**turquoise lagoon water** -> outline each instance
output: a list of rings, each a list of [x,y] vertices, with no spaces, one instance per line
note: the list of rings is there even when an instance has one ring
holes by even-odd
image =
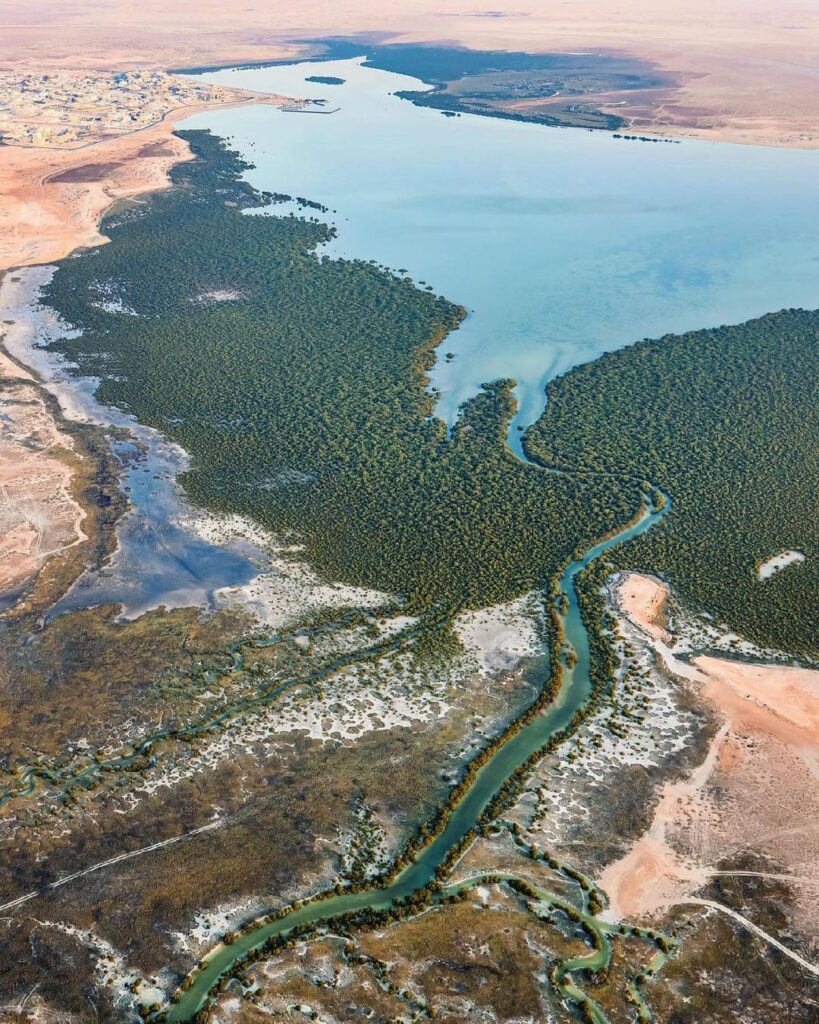
[[[741,321],[785,306],[819,307],[819,153],[688,141],[678,144],[619,141],[604,133],[552,128],[469,115],[451,118],[393,96],[397,90],[427,88],[414,79],[366,67],[359,59],[207,73],[203,80],[292,96],[327,99],[327,113],[294,113],[263,105],[196,115],[182,127],[212,129],[257,166],[246,175],[256,187],[321,201],[335,213],[326,216],[339,230],[330,252],[370,259],[407,272],[468,309],[471,316],[443,346],[457,358],[437,361],[432,383],[441,392],[438,413],[451,424],[460,405],[485,381],[511,376],[518,381],[519,425],[531,424],[543,407],[545,382],[572,366],[645,337]],[[304,80],[318,71],[345,79],[345,85],[330,88]]]

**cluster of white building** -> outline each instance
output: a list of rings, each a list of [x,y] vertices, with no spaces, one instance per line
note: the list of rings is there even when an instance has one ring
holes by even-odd
[[[37,74],[6,71],[0,73],[0,141],[6,144],[29,146],[68,146],[85,142],[104,135],[125,133],[154,123],[174,108],[194,103],[219,102],[229,96],[232,90],[157,71],[134,71],[105,74],[62,72],[50,74]]]

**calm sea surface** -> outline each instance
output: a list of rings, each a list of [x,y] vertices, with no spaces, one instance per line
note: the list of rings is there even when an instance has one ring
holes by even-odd
[[[223,84],[300,97],[327,99],[326,113],[294,113],[263,105],[197,115],[182,127],[212,129],[256,165],[246,176],[256,187],[305,197],[328,205],[339,235],[329,252],[370,259],[407,272],[470,310],[470,318],[443,346],[457,355],[451,363],[439,358],[432,384],[442,392],[438,413],[451,424],[461,403],[485,381],[511,376],[518,381],[519,424],[530,424],[543,408],[543,384],[569,367],[645,337],[739,321],[787,306],[819,307],[819,153],[695,142],[651,144],[613,139],[610,135],[469,116],[447,117],[394,96],[397,90],[427,88],[413,79],[363,66],[360,59],[208,73],[201,78]],[[342,77],[344,86],[326,86],[304,81],[315,73]]]

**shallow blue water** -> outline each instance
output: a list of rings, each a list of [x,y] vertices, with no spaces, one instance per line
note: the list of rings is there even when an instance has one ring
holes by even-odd
[[[542,409],[544,383],[569,367],[645,337],[739,321],[787,306],[819,306],[819,153],[699,142],[649,144],[615,139],[604,133],[552,128],[469,115],[452,118],[392,96],[397,89],[426,88],[413,79],[361,66],[357,59],[215,72],[201,76],[205,80],[299,97],[324,98],[334,113],[290,113],[264,105],[197,115],[184,123],[184,128],[211,128],[257,165],[247,176],[256,187],[305,197],[327,204],[340,235],[330,251],[403,268],[470,310],[470,319],[444,344],[457,358],[438,361],[431,384],[442,392],[438,412],[451,423],[462,401],[488,380],[511,376],[519,382],[520,424],[532,423]],[[330,88],[304,80],[318,71],[345,79],[345,85]]]
[[[200,537],[179,518],[184,509],[175,479],[181,468],[178,452],[173,446],[164,444],[159,434],[146,432],[147,442],[143,448],[124,440],[110,443],[123,468],[123,489],[132,507],[119,524],[117,532],[117,549],[103,567],[83,574],[49,612],[48,618],[76,609],[112,604],[119,606],[124,617],[132,618],[161,605],[168,608],[212,605],[216,591],[222,587],[243,585],[258,575],[260,564],[253,549],[243,550],[237,545],[221,546]]]

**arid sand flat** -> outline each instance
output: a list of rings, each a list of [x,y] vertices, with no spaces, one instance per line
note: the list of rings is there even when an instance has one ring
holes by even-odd
[[[813,919],[819,894],[819,854],[815,824],[819,808],[815,801],[817,753],[819,745],[819,671],[782,665],[763,665],[699,655],[684,663],[673,653],[673,639],[660,623],[669,590],[659,580],[627,573],[618,585],[616,599],[628,618],[649,636],[666,670],[692,682],[699,697],[712,705],[721,723],[705,757],[689,777],[665,787],[650,827],[623,859],[607,867],[600,880],[612,899],[611,912],[627,918],[654,914],[687,901],[716,874],[723,859],[742,851],[777,859],[783,879],[793,878],[802,926]]]

